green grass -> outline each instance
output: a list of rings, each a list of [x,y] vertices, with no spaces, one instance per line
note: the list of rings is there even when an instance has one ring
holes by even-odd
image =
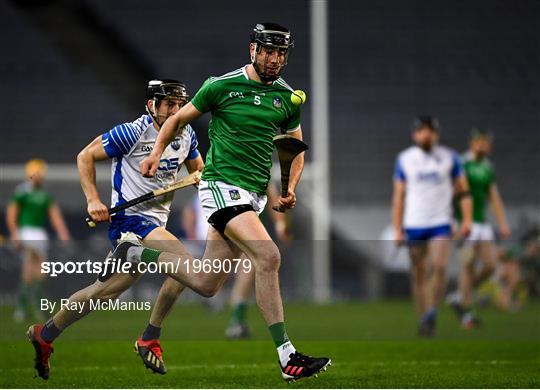
[[[250,307],[250,320],[253,331],[253,340],[237,342],[223,341],[223,330],[227,322],[226,313],[210,314],[198,306],[181,306],[176,308],[168,319],[161,337],[169,372],[164,376],[155,375],[144,369],[140,360],[131,350],[133,342],[146,324],[148,312],[97,312],[67,330],[55,343],[55,352],[52,356],[51,377],[47,382],[33,376],[32,361],[34,351],[24,336],[26,326],[11,323],[11,308],[0,307],[0,388],[122,388],[126,387],[145,388],[173,387],[180,388],[245,388],[307,387],[336,388],[378,387],[455,388],[540,388],[540,304],[531,304],[519,313],[504,313],[491,309],[480,312],[485,326],[472,331],[461,330],[451,312],[445,308],[441,313],[436,338],[422,341],[416,337],[416,321],[410,303],[400,301],[319,306],[294,304],[286,307],[288,331],[298,349],[310,354],[330,356],[335,362],[326,373],[288,386],[280,379],[274,347],[255,307]]]

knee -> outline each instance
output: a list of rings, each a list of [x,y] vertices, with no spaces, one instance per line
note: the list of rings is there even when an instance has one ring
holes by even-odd
[[[274,245],[270,248],[269,248],[260,255],[257,260],[256,264],[256,272],[267,272],[274,273],[279,271],[281,261],[280,254],[278,248]]]
[[[182,284],[171,278],[170,278],[163,284],[161,293],[167,296],[172,298],[176,298],[183,291],[184,287]]]
[[[446,268],[447,268],[445,264],[435,264],[433,270],[436,276],[442,277],[444,276],[446,272]]]
[[[201,295],[206,298],[210,298],[216,295],[216,294],[219,290],[219,286],[217,285],[202,285],[197,288],[197,292]]]

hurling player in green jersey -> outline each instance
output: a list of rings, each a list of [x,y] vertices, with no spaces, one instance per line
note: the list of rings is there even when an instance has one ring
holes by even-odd
[[[461,270],[459,278],[459,293],[452,298],[452,305],[458,315],[463,327],[468,328],[474,327],[479,321],[471,310],[472,294],[473,289],[493,274],[498,262],[498,254],[492,227],[486,220],[486,211],[488,203],[490,203],[497,222],[501,238],[507,238],[511,235],[504,210],[504,206],[495,181],[495,175],[493,165],[488,159],[492,146],[492,138],[490,133],[479,129],[473,129],[470,139],[469,150],[463,155],[463,164],[473,200],[473,225],[469,236],[460,250]],[[456,211],[456,217],[459,222],[462,216]],[[477,267],[476,260],[481,261],[481,267]]]
[[[290,97],[293,90],[280,76],[286,64],[293,43],[289,29],[274,23],[260,23],[252,31],[249,49],[250,63],[236,70],[219,77],[209,77],[190,102],[164,123],[150,156],[141,162],[141,173],[147,177],[152,177],[158,169],[161,154],[179,130],[206,112],[210,112],[212,116],[209,126],[210,147],[199,188],[199,198],[209,225],[207,246],[204,258],[234,259],[242,252],[254,263],[256,299],[277,349],[282,377],[287,380],[294,380],[316,374],[330,364],[330,359],[309,357],[296,351],[285,330],[283,308],[279,285],[280,252],[258,217],[266,203],[266,190],[270,177],[273,147],[272,138],[279,132],[286,132],[295,138],[302,139],[302,132],[300,124],[300,106],[292,104]],[[228,274],[224,273],[193,274],[185,270],[176,275],[181,282],[202,294],[218,291]],[[286,209],[294,208],[296,201],[295,190],[303,169],[304,157],[301,153],[292,164],[287,196],[279,198],[279,205]]]
[[[47,253],[48,235],[46,229],[47,222],[50,221],[51,225],[61,240],[65,241],[71,238],[59,208],[54,202],[51,196],[43,187],[47,166],[44,160],[38,159],[31,159],[26,165],[26,175],[28,180],[17,187],[7,208],[6,215],[6,221],[12,243],[23,253],[23,260],[21,272],[21,283],[17,307],[14,313],[15,321],[20,322],[26,319],[33,304],[36,317],[41,320],[42,315],[39,309],[39,302],[42,297],[41,287],[45,274],[41,273],[41,264]]]

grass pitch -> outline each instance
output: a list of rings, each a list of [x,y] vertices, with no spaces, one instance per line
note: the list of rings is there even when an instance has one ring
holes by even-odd
[[[27,325],[16,325],[11,320],[12,308],[0,307],[0,388],[154,388],[158,387],[191,388],[280,388],[341,388],[370,387],[463,388],[540,387],[540,304],[530,304],[519,313],[502,313],[494,309],[481,311],[484,327],[470,331],[461,330],[449,309],[442,309],[436,337],[430,340],[419,339],[416,335],[416,320],[410,303],[400,301],[319,306],[293,304],[286,307],[288,332],[298,349],[309,354],[330,356],[334,363],[325,374],[288,385],[280,378],[275,349],[255,306],[250,307],[249,317],[253,333],[253,340],[237,342],[223,341],[223,332],[227,322],[227,313],[211,314],[199,306],[178,306],[167,320],[161,337],[168,373],[164,376],[150,373],[132,351],[132,344],[146,324],[149,312],[97,312],[71,327],[55,343],[55,351],[51,359],[51,377],[47,382],[35,377],[32,366],[33,349],[24,336]]]

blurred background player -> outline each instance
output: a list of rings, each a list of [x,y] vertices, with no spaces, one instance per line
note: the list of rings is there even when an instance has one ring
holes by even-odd
[[[96,138],[79,153],[77,160],[81,185],[88,204],[87,211],[94,222],[110,221],[108,236],[114,247],[124,232],[133,232],[149,247],[174,253],[187,253],[186,249],[178,239],[166,229],[173,193],[136,205],[110,217],[108,207],[102,202],[96,185],[95,168],[96,161],[111,160],[112,207],[177,181],[182,163],[191,172],[202,170],[204,163],[197,148],[198,144],[196,134],[188,124],[177,134],[163,154],[159,169],[154,178],[143,178],[139,172],[139,162],[149,154],[163,122],[178,111],[189,100],[185,85],[176,80],[151,80],[147,86],[146,114],[134,121],[118,125]],[[52,343],[65,328],[87,315],[90,310],[89,299],[108,299],[115,298],[137,281],[140,274],[116,274],[100,275],[95,283],[75,293],[69,298],[70,302],[86,302],[81,313],[73,310],[61,309],[43,325],[31,325],[27,335],[36,350],[35,367],[40,377],[47,379],[49,375],[49,358],[52,351]],[[152,317],[142,337],[137,340],[137,350],[149,361],[151,357],[153,370],[164,373],[165,368],[161,359],[162,349],[155,341],[159,336],[159,328],[152,327]],[[175,280],[167,278],[160,291],[160,298],[172,296],[176,299],[184,287]]]
[[[500,237],[504,239],[509,238],[511,234],[506,217],[503,202],[498,190],[495,180],[494,166],[488,158],[492,149],[492,135],[486,131],[476,128],[471,131],[468,151],[462,156],[462,162],[469,186],[473,202],[473,222],[470,235],[466,239],[459,250],[459,256],[461,264],[458,293],[451,298],[451,303],[463,327],[470,328],[479,324],[479,320],[471,309],[473,290],[494,273],[498,263],[498,251],[493,230],[486,218],[486,211],[488,202],[490,203],[498,225]],[[462,213],[456,208],[456,219],[460,224],[462,220]]]
[[[45,190],[44,185],[47,169],[46,161],[39,159],[33,159],[28,161],[25,168],[27,180],[16,188],[6,212],[7,225],[11,241],[17,250],[21,251],[23,258],[21,273],[21,282],[17,307],[14,313],[14,321],[21,322],[26,319],[33,307],[35,316],[38,320],[42,319],[42,314],[39,308],[40,300],[42,296],[42,285],[46,274],[41,273],[41,264],[47,253],[48,246],[47,221],[50,221],[52,227],[62,241],[70,240],[70,235],[59,207],[55,204],[51,195]]]
[[[420,336],[432,336],[436,325],[437,308],[444,293],[446,280],[446,271],[450,255],[452,231],[451,227],[452,209],[452,197],[454,193],[459,197],[463,216],[461,227],[461,235],[466,236],[470,233],[472,207],[466,179],[458,155],[450,149],[437,144],[439,127],[438,121],[430,116],[420,116],[413,122],[413,138],[415,145],[406,149],[399,154],[395,163],[393,205],[392,215],[396,244],[407,242],[412,263],[411,272],[412,290],[417,312],[420,318],[419,331]]]
[[[527,216],[520,216],[515,236],[519,238],[508,243],[505,248],[501,248],[500,253],[501,260],[496,277],[491,284],[485,283],[479,288],[480,296],[479,301],[483,304],[492,299],[497,306],[503,310],[514,311],[518,310],[529,297],[538,297],[540,293],[540,228],[537,221],[531,221]],[[483,296],[485,289],[488,294]]]
[[[273,147],[272,139],[278,129],[301,140],[300,107],[290,101],[292,89],[280,76],[286,64],[293,43],[289,29],[274,23],[259,23],[252,31],[249,52],[251,63],[224,75],[207,79],[190,103],[165,122],[150,156],[141,163],[141,173],[150,178],[156,173],[162,153],[179,129],[207,112],[211,112],[212,118],[209,127],[210,147],[199,188],[199,197],[210,226],[208,231],[207,252],[215,252],[212,248],[220,246],[226,250],[218,259],[234,258],[242,252],[253,262],[255,269],[255,281],[256,299],[276,347],[282,377],[287,380],[294,380],[315,375],[332,362],[327,358],[315,358],[299,353],[290,341],[285,328],[283,307],[279,285],[279,269],[281,262],[279,250],[258,218],[266,203],[266,191],[270,177]],[[303,169],[304,159],[303,153],[296,157],[292,164],[287,196],[280,198],[278,203],[284,209],[294,208],[296,201],[295,191]],[[198,291],[208,290],[214,294],[221,286],[227,274],[215,274],[204,280],[205,288]],[[197,290],[196,281],[202,279],[196,275],[180,275],[182,281]]]

